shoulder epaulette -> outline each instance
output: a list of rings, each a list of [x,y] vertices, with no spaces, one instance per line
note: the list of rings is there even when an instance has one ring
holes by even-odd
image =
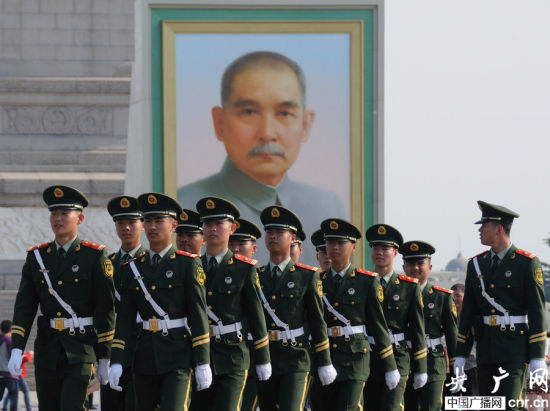
[[[82,245],[86,247],[101,251],[102,250],[107,246],[93,242],[92,242],[85,240],[81,242],[81,246]]]
[[[401,274],[399,274],[398,277],[401,280],[407,281],[413,283],[418,284],[418,279]]]
[[[49,245],[50,244],[48,241],[47,243],[43,243],[39,245],[30,247],[27,250],[27,252],[34,251],[36,249],[40,249],[45,247]]]
[[[123,263],[122,267],[126,266],[127,265],[132,261],[135,261],[142,257],[146,254],[148,250],[147,251],[143,251],[138,255],[137,255],[133,258],[124,263]]]
[[[451,290],[435,285],[433,285],[432,288],[449,294],[453,294],[454,292]]]
[[[536,255],[527,251],[518,248],[518,249],[515,250],[515,253],[522,255],[528,258],[533,259],[537,256]]]
[[[378,275],[378,273],[377,273],[363,269],[364,268],[356,268],[356,270],[355,271],[362,274],[368,275],[373,277],[377,277]]]
[[[116,254],[116,252],[114,252],[110,254],[109,253],[108,258],[112,260]]]
[[[239,254],[234,254],[234,256],[233,257],[238,260],[245,262],[251,265],[255,265],[259,262],[257,260],[249,258]]]
[[[199,257],[197,254],[195,254],[180,250],[177,250],[176,253],[180,255],[184,255],[185,256],[194,258]]]
[[[298,262],[299,263],[295,263],[295,266],[312,271],[316,271],[320,268],[303,264]]]
[[[472,259],[483,255],[487,253],[490,250],[486,250],[474,256],[470,257],[469,261],[470,260],[472,260]]]
[[[266,268],[266,267],[267,266],[263,265],[259,267],[259,270],[262,272],[264,272]]]

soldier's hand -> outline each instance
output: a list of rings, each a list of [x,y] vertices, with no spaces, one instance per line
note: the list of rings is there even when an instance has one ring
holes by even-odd
[[[8,364],[8,369],[11,375],[16,376],[20,375],[22,372],[21,368],[22,360],[22,351],[21,349],[13,348],[11,351],[11,355]]]
[[[390,371],[385,373],[385,381],[387,386],[389,390],[392,390],[396,388],[398,384],[400,379],[400,375],[398,370],[396,369],[392,371]]]
[[[209,388],[212,382],[212,374],[211,369],[209,364],[200,364],[195,367],[195,377],[197,385],[197,391]]]
[[[256,368],[255,366],[257,376],[260,381],[264,381],[268,380],[271,376],[272,372],[272,368],[270,363],[265,364],[256,365]]]
[[[540,373],[547,370],[546,364],[543,358],[539,358],[541,359],[531,359],[529,363],[529,372],[532,374],[536,372]]]
[[[453,370],[456,377],[458,377],[464,374],[465,357],[456,357],[453,367]]]
[[[109,384],[112,389],[118,391],[122,391],[122,387],[119,386],[119,381],[122,374],[123,368],[122,370],[122,365],[118,363],[115,363],[111,365],[111,367],[110,372],[108,378]]]
[[[109,359],[105,358],[99,359],[99,363],[98,368],[97,375],[101,385],[105,385],[109,383]]]
[[[426,373],[415,373],[414,376],[413,389],[417,390],[418,389],[423,387],[427,382],[428,378],[428,374]]]
[[[332,364],[327,365],[319,367],[318,369],[318,373],[320,381],[323,386],[330,384],[336,379],[337,373],[336,369],[334,368]]]

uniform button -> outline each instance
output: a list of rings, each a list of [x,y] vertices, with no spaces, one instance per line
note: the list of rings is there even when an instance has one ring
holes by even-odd
[[[74,281],[76,283],[78,283],[79,279],[78,281],[78,278],[75,278]]]
[[[494,284],[490,284],[490,287],[493,288],[494,288]]]
[[[156,290],[156,286],[154,284],[151,288],[152,290]]]
[[[337,348],[337,344],[333,344],[332,346],[333,348]]]
[[[364,347],[363,352],[367,352],[367,349],[365,348]]]
[[[154,319],[156,319],[156,316],[154,315],[151,317]]]
[[[333,317],[333,320],[336,321],[339,319],[337,317]]]
[[[274,308],[271,309],[273,310],[271,311],[276,312],[276,309]]]
[[[43,285],[45,281],[43,280],[41,282]]]
[[[294,298],[294,294],[293,296],[291,293],[290,298]]]
[[[211,290],[210,292],[209,290],[207,294],[209,295],[207,296],[209,296],[213,295],[212,294]]]
[[[271,323],[271,324],[272,327],[276,327],[276,324],[275,323]]]
[[[299,343],[298,346],[301,347],[302,347],[302,343]]]
[[[210,320],[209,319],[208,324],[212,324],[212,320]]]
[[[523,329],[522,331],[521,329],[520,334],[523,335],[524,333]]]
[[[511,288],[511,285],[507,285],[507,288]]]
[[[495,313],[495,309],[491,309],[491,313]]]
[[[228,289],[227,294],[231,294],[231,290],[229,290]]]
[[[212,306],[210,305],[207,307],[210,309],[212,309]]]
[[[353,301],[352,300],[351,305],[354,305],[356,303]]]
[[[58,285],[62,285],[62,281],[60,279],[58,282]]]
[[[336,302],[335,301],[334,306],[338,307],[336,306],[339,306],[339,304],[340,303]]]
[[[139,287],[136,287],[136,290],[139,290]]]
[[[172,288],[172,286],[173,285],[169,284],[168,288]]]
[[[57,316],[60,317],[62,315],[61,312],[57,312]]]
[[[276,296],[272,296],[272,298],[271,296],[272,300],[276,300]]]

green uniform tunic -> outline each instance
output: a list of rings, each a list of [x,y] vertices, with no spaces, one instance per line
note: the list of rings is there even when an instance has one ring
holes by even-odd
[[[81,240],[76,236],[64,258],[58,256],[55,242],[47,243],[29,249],[23,269],[22,276],[15,304],[12,331],[12,347],[24,350],[39,304],[43,315],[38,318],[38,332],[35,344],[35,367],[38,399],[42,410],[83,410],[86,396],[86,391],[93,369],[93,363],[99,358],[109,358],[114,331],[114,302],[113,267],[104,250],[105,246]],[[93,317],[94,326],[86,326],[83,334],[77,327],[72,334],[69,329],[59,330],[51,328],[50,319],[71,317],[50,292],[33,249],[38,249],[53,286],[63,301],[72,307],[78,317]]]

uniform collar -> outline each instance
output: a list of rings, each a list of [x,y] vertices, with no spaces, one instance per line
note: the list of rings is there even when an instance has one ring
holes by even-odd
[[[211,254],[205,253],[207,263],[209,262],[211,257],[214,257],[219,266],[221,263],[224,257],[227,253],[228,249],[225,249],[225,250],[218,254],[214,256],[209,255]]]
[[[141,245],[140,243],[137,247],[127,252],[121,248],[120,247],[119,253],[120,251],[120,256],[121,258],[125,256],[127,254],[129,254],[131,258],[134,258],[138,250],[140,249]]]
[[[491,254],[491,259],[495,256],[493,255],[497,255],[499,259],[499,261],[502,261],[508,252],[511,247],[512,247],[512,243],[510,243],[510,245],[499,253],[495,253],[492,249],[490,250]]]
[[[337,275],[339,275],[343,278],[345,275],[351,264],[352,263],[348,263],[348,264],[345,268],[338,272],[336,272],[331,266],[331,269],[330,270],[333,277]]]
[[[271,261],[269,263],[269,267],[271,273],[273,269],[276,266],[278,266],[281,272],[282,273],[290,261],[292,257],[288,257],[287,259],[278,264],[276,264]]]
[[[428,284],[428,281],[426,280],[427,281],[422,284],[420,284],[420,289],[422,293]]]
[[[394,273],[393,270],[387,274],[383,276],[380,277],[383,278],[385,281],[387,285],[390,282],[391,278],[392,277]]]
[[[56,250],[59,250],[59,248],[63,247],[66,253],[67,252],[68,252],[74,241],[76,240],[77,236],[76,236],[70,240],[62,246],[55,240],[54,241],[56,246]]]
[[[149,254],[151,259],[153,258],[155,254],[158,254],[162,259],[168,251],[169,251],[172,246],[172,244],[171,244],[164,249],[159,252],[158,253],[153,251],[154,250],[149,250]]]

